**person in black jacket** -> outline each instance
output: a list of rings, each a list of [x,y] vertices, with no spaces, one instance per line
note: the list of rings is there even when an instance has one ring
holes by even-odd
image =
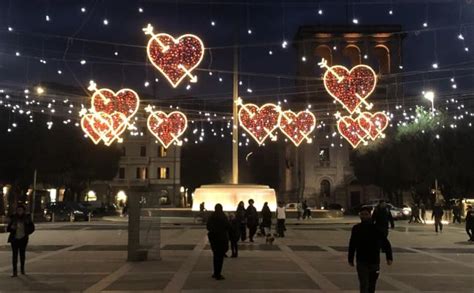
[[[472,207],[472,206],[468,205],[466,211],[466,219],[465,217],[466,223],[466,231],[469,237],[468,241],[474,241],[474,213]]]
[[[394,221],[389,208],[384,200],[380,200],[378,205],[375,208],[372,214],[372,221],[379,230],[387,237],[388,237],[389,230],[389,224],[391,228],[394,229]]]
[[[438,232],[438,226],[439,228],[439,232],[442,232],[443,227],[442,220],[444,213],[443,209],[440,203],[436,203],[433,209],[432,214],[432,220],[434,219],[435,230],[437,234]]]
[[[238,257],[238,243],[240,236],[240,223],[233,213],[232,212],[229,216],[230,226],[229,239],[230,237],[231,249],[232,253],[231,257],[236,258],[234,257]]]
[[[271,234],[272,214],[272,213],[268,206],[268,202],[265,202],[262,209],[261,213],[262,217],[261,227],[263,228],[263,233],[261,233],[267,237]]]
[[[8,242],[11,244],[12,252],[12,261],[13,273],[12,277],[17,277],[17,273],[18,253],[20,256],[21,274],[25,275],[25,266],[26,248],[28,243],[29,237],[34,231],[35,227],[30,215],[26,213],[24,205],[18,205],[16,209],[16,213],[11,216],[7,228],[7,232],[9,232]]]
[[[356,264],[360,287],[360,292],[363,293],[375,292],[376,282],[378,278],[380,266],[380,252],[381,250],[385,251],[387,264],[391,266],[393,259],[391,245],[384,233],[373,224],[371,220],[370,208],[362,208],[359,214],[361,219],[361,223],[355,225],[352,229],[349,246],[348,259],[349,266],[354,266],[354,255],[356,258],[357,266]]]
[[[223,280],[224,278],[221,273],[223,265],[224,257],[229,247],[229,234],[231,227],[228,219],[224,212],[221,204],[216,204],[213,212],[208,219],[207,223],[208,237],[213,253],[213,258],[214,274],[211,276],[217,280]]]
[[[258,213],[256,209],[253,205],[255,200],[251,199],[248,201],[249,205],[247,208],[246,213],[247,226],[249,230],[249,238],[250,242],[254,242],[253,238],[256,233],[259,222],[259,218]]]
[[[243,201],[240,201],[237,208],[236,213],[236,218],[237,220],[240,224],[240,237],[242,242],[246,240],[246,215],[246,210]]]

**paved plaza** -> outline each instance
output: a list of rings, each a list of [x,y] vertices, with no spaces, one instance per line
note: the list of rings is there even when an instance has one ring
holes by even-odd
[[[161,261],[151,261],[136,263],[126,263],[127,223],[102,221],[87,223],[69,223],[37,224],[37,230],[30,239],[26,276],[11,279],[10,248],[6,245],[7,233],[0,234],[0,265],[0,292],[23,291],[64,292],[70,291],[101,292],[315,292],[358,292],[358,284],[355,270],[347,264],[347,247],[352,223],[356,218],[339,221],[310,220],[299,226],[292,222],[287,227],[287,238],[276,240],[273,246],[265,245],[263,238],[258,238],[255,244],[241,243],[239,259],[225,259],[223,273],[227,280],[215,281],[212,277],[212,254],[209,248],[204,227],[191,223],[173,224],[163,221],[161,233]],[[474,292],[474,245],[468,242],[462,225],[447,225],[442,234],[436,235],[432,226],[417,224],[409,225],[399,221],[389,237],[394,248],[394,263],[390,268],[382,263],[382,273],[378,283],[378,292]]]

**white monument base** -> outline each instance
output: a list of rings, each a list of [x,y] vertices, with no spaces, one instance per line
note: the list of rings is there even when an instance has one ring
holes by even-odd
[[[214,185],[204,185],[196,189],[194,195],[192,209],[194,211],[199,211],[199,206],[203,201],[206,209],[210,211],[214,211],[214,206],[219,202],[223,207],[224,211],[236,211],[238,203],[242,200],[247,208],[249,199],[254,199],[254,205],[259,212],[262,208],[264,203],[267,202],[271,211],[275,211],[277,206],[276,195],[275,190],[263,185],[231,184],[216,184]]]

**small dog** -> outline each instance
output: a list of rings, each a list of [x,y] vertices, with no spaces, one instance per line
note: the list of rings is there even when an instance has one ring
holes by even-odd
[[[275,239],[274,237],[269,234],[269,235],[266,236],[266,244],[273,245],[273,243]]]

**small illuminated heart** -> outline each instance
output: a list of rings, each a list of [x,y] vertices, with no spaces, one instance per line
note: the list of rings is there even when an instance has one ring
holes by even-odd
[[[279,123],[280,128],[283,133],[298,147],[305,138],[309,142],[311,142],[311,138],[309,138],[309,134],[315,129],[316,122],[316,118],[311,112],[307,111],[302,111],[296,114],[289,110],[281,113]]]
[[[147,125],[149,130],[160,142],[167,149],[173,141],[179,142],[178,138],[184,133],[187,127],[187,120],[186,116],[182,112],[176,111],[167,114],[161,111],[156,111],[149,114],[147,121]]]
[[[355,149],[360,143],[365,141],[364,138],[368,135],[360,126],[357,120],[355,120],[348,116],[344,116],[339,119],[337,123],[338,131]]]
[[[127,119],[124,114],[116,112],[110,115],[104,112],[100,112],[96,113],[92,113],[84,115],[81,119],[81,126],[83,130],[91,139],[96,145],[102,140],[104,144],[108,146],[112,144],[116,140],[121,139],[121,135],[126,129],[127,123]]]
[[[325,73],[323,79],[326,90],[332,97],[344,106],[349,113],[353,114],[356,110],[375,89],[377,81],[376,73],[368,65],[358,65],[349,70],[342,66],[336,65],[329,68]]]
[[[386,114],[382,112],[377,112],[373,114],[369,112],[362,112],[357,119],[359,125],[374,141],[378,137],[383,134],[383,131],[387,128],[388,124],[388,118]]]
[[[103,112],[108,114],[112,114],[116,112],[121,113],[128,119],[135,115],[138,110],[140,101],[138,94],[134,91],[130,89],[122,89],[115,93],[109,89],[99,89],[94,92],[91,99],[91,103],[93,112]]]
[[[189,34],[183,35],[176,39],[170,35],[164,33],[156,34],[148,41],[147,51],[149,59],[152,63],[167,79],[173,87],[177,87],[182,80],[189,76],[191,82],[197,82],[197,77],[192,75],[192,71],[199,65],[203,58],[204,54],[204,44],[197,36]]]
[[[238,115],[240,124],[257,142],[260,146],[264,142],[267,137],[270,136],[274,139],[273,131],[278,128],[278,122],[280,114],[276,105],[272,104],[266,104],[260,107],[256,105],[252,104],[243,104],[240,108]]]

